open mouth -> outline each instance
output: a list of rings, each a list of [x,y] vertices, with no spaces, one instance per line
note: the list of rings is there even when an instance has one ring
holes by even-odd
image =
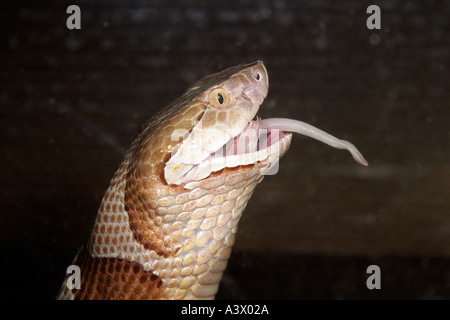
[[[264,119],[266,120],[257,119],[250,122],[239,135],[231,139],[219,149],[212,153],[205,159],[199,163],[191,165],[188,171],[173,184],[180,184],[192,181],[197,181],[208,177],[211,173],[226,168],[231,168],[243,165],[248,165],[255,164],[259,162],[263,163],[262,170],[266,171],[283,156],[289,147],[293,132],[308,136],[318,140],[335,148],[348,150],[356,161],[362,165],[368,166],[367,161],[353,144],[347,141],[339,139],[311,125],[297,120],[278,118]]]
[[[265,162],[261,169],[268,169],[288,150],[291,140],[292,134],[276,129],[267,129],[263,127],[263,120],[258,119],[250,122],[244,130],[237,136],[231,139],[224,145],[199,164],[193,166],[182,178],[182,183],[184,182],[203,179],[207,177],[212,173],[227,168],[255,164],[259,162]]]

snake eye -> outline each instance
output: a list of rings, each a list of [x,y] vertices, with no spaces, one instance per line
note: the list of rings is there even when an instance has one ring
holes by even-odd
[[[218,92],[217,97],[219,104],[223,104],[224,100],[224,99],[221,93],[219,93]]]
[[[228,106],[229,102],[229,96],[227,92],[223,89],[219,88],[212,90],[209,96],[209,101],[214,107],[219,108],[224,108]]]

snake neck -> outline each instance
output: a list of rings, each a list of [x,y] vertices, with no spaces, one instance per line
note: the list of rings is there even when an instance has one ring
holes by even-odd
[[[76,263],[86,266],[80,283],[91,282],[95,277],[96,287],[89,289],[72,290],[72,294],[75,299],[105,299],[109,298],[138,299],[213,299],[218,291],[219,284],[231,253],[240,218],[255,187],[261,179],[260,170],[257,166],[243,166],[214,173],[209,178],[190,185],[188,190],[182,186],[169,186],[157,172],[136,161],[130,162],[127,157],[116,172],[102,200],[88,244],[77,257]],[[129,282],[128,292],[122,288]],[[130,281],[130,273],[135,276]]]

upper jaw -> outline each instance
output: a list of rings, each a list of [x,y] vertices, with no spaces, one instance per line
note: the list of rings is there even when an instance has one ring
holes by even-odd
[[[266,97],[268,93],[269,83],[269,79],[267,71],[262,61],[255,61],[255,62],[242,66],[243,70],[233,75],[223,86],[227,91],[234,92],[238,84],[245,84],[244,88],[235,93],[237,99],[240,96],[254,104],[258,108]]]

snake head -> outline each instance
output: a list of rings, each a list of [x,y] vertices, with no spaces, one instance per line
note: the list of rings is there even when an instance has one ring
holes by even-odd
[[[241,134],[256,128],[250,125],[268,92],[268,75],[264,65],[260,60],[253,63],[240,65],[205,77],[200,80],[192,87],[186,91],[185,95],[200,91],[185,107],[190,108],[200,105],[203,109],[203,113],[191,130],[172,130],[172,142],[182,140],[173,150],[170,158],[166,163],[164,170],[164,177],[168,184],[180,184],[205,178],[212,172],[228,167],[232,162],[234,167],[243,163],[234,156],[234,160],[228,157],[237,155],[231,149],[230,144]]]

